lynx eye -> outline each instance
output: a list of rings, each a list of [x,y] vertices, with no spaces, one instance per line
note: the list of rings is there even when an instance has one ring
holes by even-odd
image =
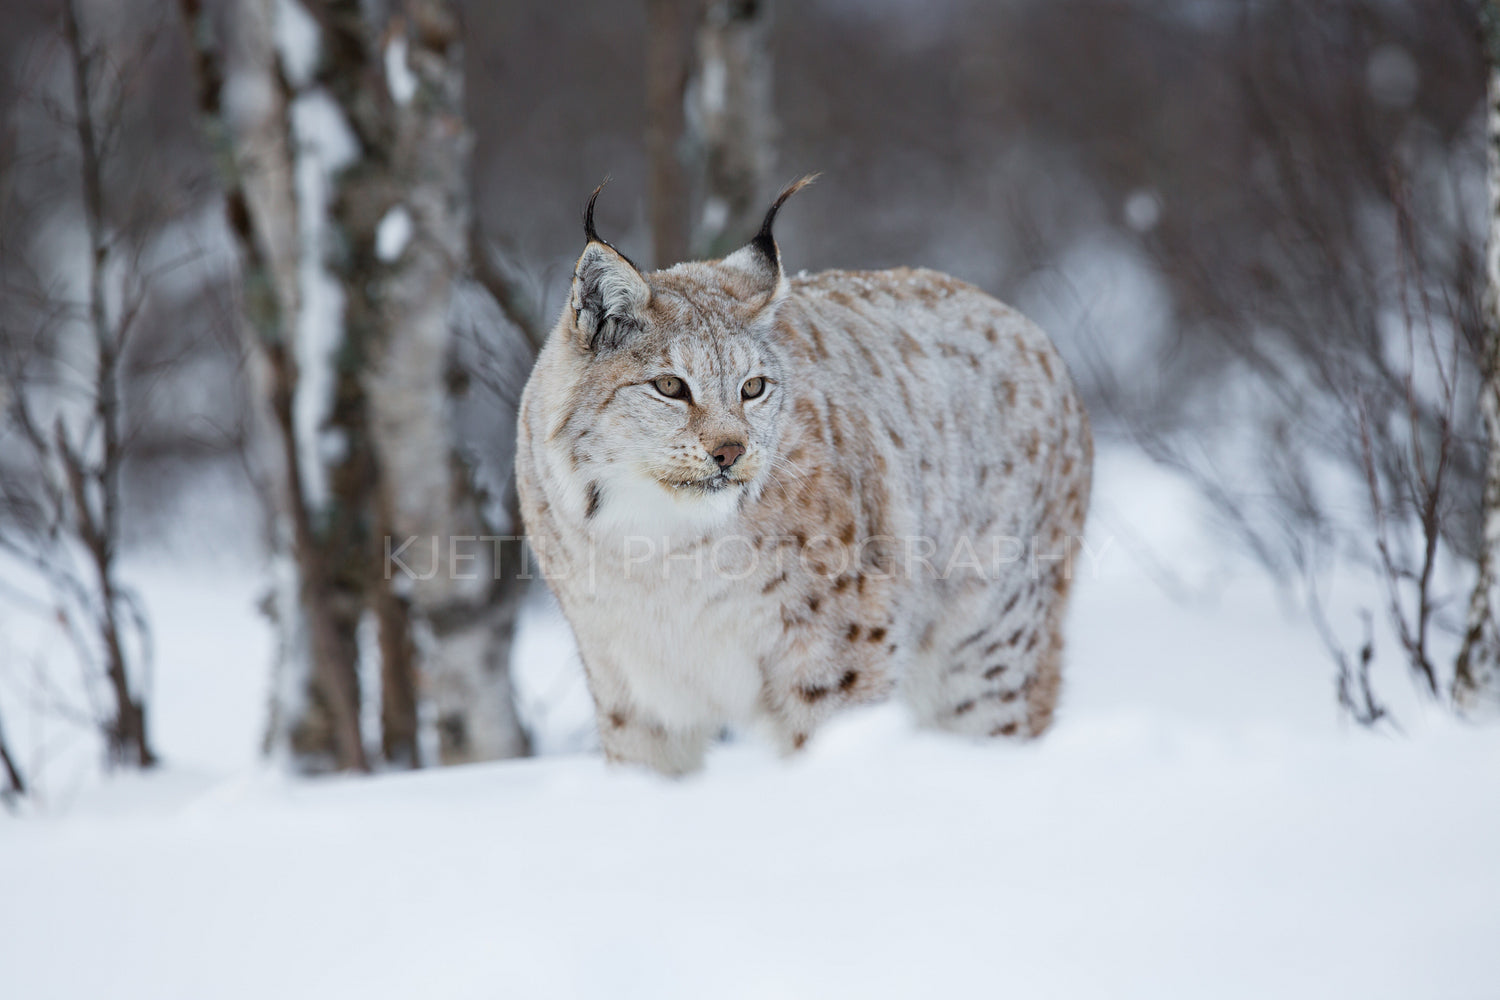
[[[745,382],[742,387],[742,398],[747,399],[753,399],[761,396],[764,391],[765,385],[765,379],[762,377],[753,377]]]
[[[687,399],[689,395],[687,387],[683,380],[676,376],[669,375],[655,379],[653,383],[654,388],[665,397],[676,399]]]

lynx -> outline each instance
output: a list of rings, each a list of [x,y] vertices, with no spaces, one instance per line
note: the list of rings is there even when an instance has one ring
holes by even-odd
[[[520,408],[517,474],[524,520],[535,554],[578,640],[606,757],[680,775],[700,767],[709,743],[726,730],[760,729],[787,753],[803,747],[821,721],[839,708],[901,694],[920,723],[975,737],[1036,737],[1048,727],[1059,693],[1063,617],[1090,492],[1093,442],[1087,416],[1065,366],[1045,333],[1017,312],[961,281],[924,269],[785,275],[772,229],[778,210],[807,178],[780,193],[754,240],[728,257],[645,273],[594,231],[595,190],[585,214],[586,245],[576,264],[569,300],[529,379]]]

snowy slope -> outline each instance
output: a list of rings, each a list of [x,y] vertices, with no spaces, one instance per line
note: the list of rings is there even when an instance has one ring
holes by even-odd
[[[1096,535],[1127,527],[1214,601],[1181,606],[1152,585],[1124,541],[1082,579],[1073,627],[1068,697],[1054,732],[1034,747],[975,746],[912,731],[898,707],[856,712],[821,734],[805,756],[786,764],[751,743],[721,748],[700,777],[677,783],[607,767],[588,753],[369,779],[296,782],[231,758],[264,708],[246,650],[265,651],[244,589],[227,588],[216,620],[199,588],[165,598],[161,671],[162,747],[174,765],[158,776],[116,780],[0,825],[0,998],[760,997],[1497,997],[1493,942],[1500,938],[1500,731],[1464,727],[1414,705],[1402,705],[1406,736],[1370,735],[1337,722],[1326,659],[1311,635],[1254,576],[1223,580],[1219,551],[1191,528],[1182,494],[1121,458],[1103,468]],[[575,739],[578,688],[556,629],[537,619],[521,645],[530,696],[553,705],[551,746]],[[253,699],[222,732],[188,722],[199,699],[227,708]],[[215,683],[212,665],[227,636],[234,652]],[[217,623],[196,633],[169,627],[177,619]]]
[[[1474,778],[1500,772],[1500,741],[1469,734],[1374,746],[1268,737],[1231,739],[1185,727],[1062,728],[1044,747],[1004,753],[904,734],[900,720],[879,711],[833,731],[806,760],[784,767],[749,750],[721,753],[707,777],[678,785],[608,770],[594,758],[561,758],[311,786],[247,780],[144,815],[10,825],[0,836],[0,949],[8,997],[745,997],[1020,995],[1070,997],[1494,997],[1493,944],[1500,929],[1494,795],[1475,795]]]

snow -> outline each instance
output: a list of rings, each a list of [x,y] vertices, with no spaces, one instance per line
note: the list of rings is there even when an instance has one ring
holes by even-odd
[[[1155,191],[1148,189],[1137,189],[1129,194],[1125,201],[1123,210],[1125,219],[1130,228],[1137,232],[1148,232],[1155,228],[1159,221],[1162,207],[1160,198]]]
[[[296,91],[310,84],[320,58],[321,48],[321,32],[312,15],[296,0],[276,0],[274,11],[274,37],[276,50],[289,84]]]
[[[1102,451],[1091,540],[1099,557],[1079,579],[1064,704],[1052,733],[1033,746],[975,745],[914,730],[899,706],[881,706],[842,717],[791,762],[750,741],[720,747],[701,776],[677,782],[606,766],[589,750],[588,703],[568,636],[545,601],[531,609],[518,640],[517,688],[546,758],[424,772],[301,782],[257,762],[253,738],[263,719],[269,634],[256,619],[247,572],[215,584],[179,568],[135,566],[159,624],[158,742],[170,765],[152,777],[117,777],[0,822],[0,961],[6,997],[493,997],[911,997],[1493,997],[1492,943],[1500,933],[1500,801],[1490,779],[1500,768],[1500,730],[1460,725],[1414,698],[1394,699],[1404,733],[1370,733],[1340,723],[1333,706],[1331,668],[1310,629],[1202,527],[1191,491],[1132,456]],[[1372,596],[1355,581],[1336,581],[1329,612],[1340,624]],[[1410,689],[1392,664],[1376,680],[1392,696]],[[1165,574],[1192,598],[1179,604],[1153,581]]]
[[[1183,727],[1065,727],[1045,747],[1003,753],[905,733],[902,721],[878,710],[834,729],[805,760],[784,766],[742,747],[720,755],[708,777],[679,785],[633,773],[612,773],[594,758],[558,758],[308,786],[252,778],[189,795],[175,808],[133,815],[11,825],[0,861],[0,938],[15,996],[286,997],[309,996],[958,996],[1007,992],[1053,996],[1486,996],[1489,946],[1496,930],[1493,802],[1472,794],[1472,780],[1500,765],[1496,741],[1462,733],[1429,742],[1351,747],[1290,738],[1235,741]]]
[[[314,89],[295,98],[290,109],[296,145],[295,182],[301,245],[299,282],[302,295],[296,342],[299,379],[293,408],[296,437],[302,457],[306,498],[310,508],[320,509],[326,498],[327,486],[322,444],[319,439],[331,410],[336,378],[334,360],[342,338],[343,290],[324,262],[330,236],[326,219],[334,175],[358,156],[358,141],[333,99],[323,89]]]
[[[714,117],[723,114],[727,101],[728,74],[721,53],[711,47],[704,55],[700,73],[701,87],[700,100],[701,110],[704,115]]]
[[[1131,373],[1121,389],[1143,394],[1152,392],[1168,372],[1163,361],[1173,320],[1171,294],[1140,249],[1124,239],[1108,235],[1074,242],[1059,256],[1057,267],[1040,269],[1020,285],[1015,294],[1016,307],[1060,340],[1075,345],[1081,357],[1074,373],[1085,379],[1103,373]],[[1093,335],[1088,331],[1108,331],[1107,335]]]
[[[375,245],[377,258],[384,262],[392,262],[398,259],[404,251],[410,240],[413,232],[413,220],[407,209],[400,204],[387,211],[377,226]]]
[[[386,80],[392,99],[399,105],[406,105],[414,97],[417,89],[417,79],[410,69],[408,61],[408,43],[404,34],[397,33],[391,39],[385,48],[383,57]]]

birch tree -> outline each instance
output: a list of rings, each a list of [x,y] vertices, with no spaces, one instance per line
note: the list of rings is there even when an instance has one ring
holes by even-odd
[[[655,264],[663,268],[684,259],[718,257],[743,243],[759,223],[764,204],[772,194],[770,173],[774,166],[776,129],[772,99],[772,64],[769,43],[772,9],[770,0],[647,0],[648,38],[646,57],[647,122],[646,143],[650,166],[649,199]]]
[[[755,229],[771,188],[770,172],[774,168],[776,131],[772,94],[772,62],[769,41],[772,13],[771,0],[704,0],[696,37],[694,74],[687,92],[687,117],[692,143],[699,152],[701,167],[701,205],[693,229],[691,252],[698,257],[718,257],[740,245]]]
[[[1463,639],[1455,667],[1454,698],[1460,709],[1469,710],[1500,705],[1500,1],[1480,0],[1478,15],[1487,68],[1486,131],[1488,199],[1488,237],[1486,251],[1485,327],[1480,359],[1480,406],[1487,444],[1476,582],[1472,591]]]
[[[230,224],[242,257],[244,295],[276,443],[273,466],[283,584],[275,602],[283,648],[272,736],[303,769],[368,767],[360,710],[371,694],[360,690],[361,635],[377,637],[362,653],[380,659],[380,755],[391,764],[422,764],[419,705],[426,698],[434,708],[436,752],[445,763],[525,753],[526,739],[513,707],[507,672],[515,603],[492,571],[481,512],[451,438],[449,301],[469,248],[468,137],[462,115],[462,51],[459,21],[451,3],[426,0],[372,6],[351,0],[308,3],[233,0],[223,21],[192,0],[181,0],[195,41],[203,131],[217,144]]]
[[[690,184],[684,161],[684,96],[690,71],[690,47],[696,12],[703,0],[647,0],[648,35],[646,44],[647,152],[650,166],[649,195],[654,264],[665,268],[686,258],[688,252]]]
[[[293,125],[294,103],[306,99],[307,67],[286,64],[291,53],[277,51],[274,0],[237,0],[216,11],[197,0],[180,0],[194,53],[198,113],[224,192],[227,224],[239,256],[241,309],[257,427],[250,460],[270,510],[277,589],[269,606],[280,630],[269,741],[305,770],[368,767],[361,731],[356,632],[361,603],[358,582],[337,571],[351,533],[340,524],[351,512],[331,507],[324,496],[329,475],[317,446],[315,421],[306,420],[318,376],[329,374],[328,328],[317,313],[318,270],[315,227],[306,232],[302,203],[319,191],[319,150],[297,147]],[[306,179],[300,200],[296,174],[300,165]]]
[[[457,276],[465,269],[470,238],[469,158],[471,139],[463,118],[463,47],[459,12],[449,0],[404,0],[371,21],[359,0],[330,0],[312,6],[325,38],[325,68],[329,89],[362,150],[359,165],[340,174],[333,206],[338,275],[345,294],[345,336],[369,360],[360,383],[369,409],[371,443],[379,471],[377,519],[390,538],[432,540],[418,573],[377,583],[386,733],[399,723],[415,736],[412,692],[391,689],[418,674],[435,710],[439,754],[445,764],[525,754],[526,738],[515,712],[507,671],[515,610],[497,579],[493,547],[480,539],[499,534],[486,523],[453,439],[450,367],[454,346],[449,310]],[[388,755],[416,754],[416,746],[387,739]],[[416,657],[417,671],[400,666],[402,657]]]

